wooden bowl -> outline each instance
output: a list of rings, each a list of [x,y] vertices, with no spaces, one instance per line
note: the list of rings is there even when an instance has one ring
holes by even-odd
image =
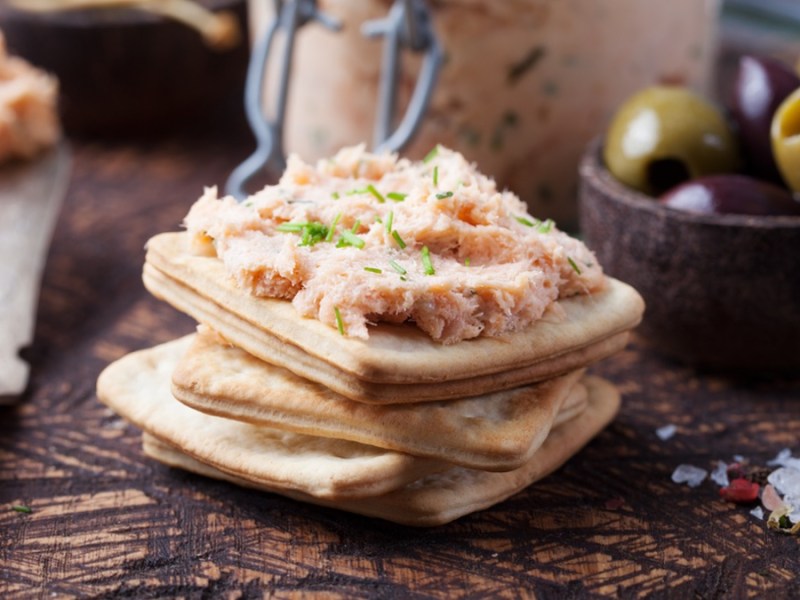
[[[202,4],[214,11],[229,10],[239,23],[242,39],[234,46],[224,50],[212,49],[196,31],[178,22],[134,9],[87,9],[46,13],[36,13],[0,6],[0,27],[5,35],[9,51],[56,75],[60,83],[60,113],[67,133],[102,136],[159,131],[196,120],[203,127],[203,117],[233,97],[241,102],[249,52],[247,40],[246,0],[202,0]]]
[[[581,181],[579,219],[586,243],[594,250],[607,273],[633,285],[643,296],[648,306],[639,332],[662,353],[693,366],[753,372],[800,371],[800,217],[756,217],[737,215],[697,215],[663,207],[652,198],[624,186],[612,177],[601,161],[601,140],[590,144],[580,166]]]

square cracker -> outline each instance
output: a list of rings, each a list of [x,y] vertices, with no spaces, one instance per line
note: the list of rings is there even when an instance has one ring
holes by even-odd
[[[190,254],[187,233],[165,233],[149,240],[143,280],[149,291],[216,330],[252,354],[329,387],[354,400],[369,402],[402,402],[443,399],[506,389],[573,370],[619,349],[626,338],[618,336],[639,323],[644,307],[640,295],[631,287],[610,277],[603,292],[560,300],[557,307],[528,328],[499,338],[480,337],[451,345],[440,344],[412,325],[381,323],[371,328],[369,340],[348,338],[315,319],[301,318],[289,301],[254,296],[231,281],[220,259]],[[408,394],[401,385],[424,384],[428,394]]]
[[[213,415],[310,435],[347,440],[478,469],[498,471],[515,469],[528,461],[544,440],[555,422],[569,417],[585,404],[585,389],[575,385],[582,372],[577,371],[539,383],[463,399],[415,404],[373,405],[350,400],[319,384],[305,380],[286,370],[261,361],[240,349],[226,343],[213,333],[201,327],[174,370],[172,392],[176,399],[193,408]]]
[[[420,458],[357,443],[298,434],[207,415],[189,408],[173,398],[170,389],[170,379],[178,359],[191,341],[190,336],[155,347],[132,353],[109,365],[97,379],[97,398],[118,414],[153,436],[180,447],[184,453],[199,458],[219,469],[249,478],[261,484],[332,499],[372,496],[395,489],[426,475],[450,467],[446,463]]]
[[[465,515],[491,506],[509,497],[556,470],[598,433],[612,420],[618,409],[620,400],[616,389],[606,381],[593,377],[586,377],[583,381],[588,391],[588,406],[579,416],[553,429],[541,447],[526,464],[514,471],[495,473],[457,467],[438,473],[429,475],[403,487],[372,498],[340,499],[320,498],[297,491],[296,487],[289,488],[252,481],[243,463],[248,460],[265,460],[266,454],[243,457],[231,461],[223,460],[215,465],[203,462],[176,446],[148,436],[143,437],[145,454],[168,465],[243,486],[273,492],[306,502],[331,507],[412,526],[432,526],[444,524]]]

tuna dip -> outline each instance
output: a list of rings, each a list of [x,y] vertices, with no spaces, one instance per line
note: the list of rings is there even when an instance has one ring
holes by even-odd
[[[195,253],[219,257],[237,284],[257,296],[290,300],[301,316],[316,318],[350,337],[367,338],[369,323],[411,321],[435,340],[449,344],[483,335],[498,336],[527,326],[549,312],[557,315],[557,299],[597,291],[604,286],[604,276],[593,254],[579,241],[558,230],[552,220],[540,221],[527,214],[526,205],[510,191],[499,191],[492,179],[483,175],[460,154],[438,145],[423,161],[414,162],[389,154],[371,154],[361,146],[346,148],[313,166],[292,155],[278,184],[265,188],[239,204],[231,197],[219,198],[215,188],[207,188],[185,219]]]

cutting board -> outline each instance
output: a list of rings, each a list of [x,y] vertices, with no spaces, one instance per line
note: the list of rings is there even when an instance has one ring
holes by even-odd
[[[26,161],[16,161],[0,166],[0,255],[3,259],[0,263],[0,404],[12,402],[26,388],[29,366],[19,356],[19,350],[31,343],[34,331],[36,308],[41,277],[52,232],[68,182],[70,167],[70,152],[66,144],[62,143],[37,159]]]

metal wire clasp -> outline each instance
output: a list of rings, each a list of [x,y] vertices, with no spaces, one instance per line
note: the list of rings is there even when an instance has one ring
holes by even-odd
[[[226,184],[226,192],[241,201],[248,195],[245,186],[254,175],[267,166],[283,171],[286,161],[283,145],[283,131],[296,30],[310,21],[317,21],[330,30],[338,30],[342,24],[318,10],[316,0],[274,0],[275,16],[263,38],[253,50],[248,67],[244,96],[246,117],[257,142],[257,150],[232,172]],[[267,62],[274,38],[279,29],[285,33],[284,48],[281,62],[275,115],[272,121],[265,116],[262,101]]]
[[[386,18],[365,23],[361,31],[368,37],[385,36],[378,104],[373,142],[376,151],[398,151],[407,144],[421,123],[437,81],[443,54],[432,27],[428,8],[422,0],[396,0]],[[399,53],[402,48],[407,48],[415,52],[426,52],[421,69],[405,114],[396,129],[392,131],[396,111]]]
[[[375,151],[398,151],[409,141],[421,122],[437,80],[443,54],[431,26],[429,11],[423,0],[396,0],[386,18],[368,22],[363,25],[362,32],[369,37],[385,36],[374,139]],[[283,132],[296,30],[309,22],[316,21],[331,30],[339,30],[342,23],[318,10],[317,0],[274,0],[275,16],[264,37],[253,51],[248,68],[245,90],[245,110],[248,121],[257,141],[257,150],[233,171],[226,184],[226,192],[241,201],[248,195],[245,188],[250,179],[266,166],[280,172],[287,166],[283,142]],[[396,129],[391,131],[395,120],[399,56],[402,47],[425,54],[420,73],[407,109]],[[279,29],[285,32],[284,48],[280,68],[275,115],[271,121],[264,113],[262,98],[266,67],[273,40]]]

